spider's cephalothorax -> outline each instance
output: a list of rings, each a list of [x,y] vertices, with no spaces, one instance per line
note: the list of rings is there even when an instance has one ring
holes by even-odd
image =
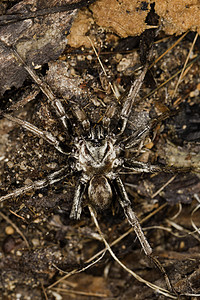
[[[75,167],[77,171],[81,171],[81,177],[80,182],[82,185],[86,185],[87,189],[88,199],[90,204],[101,210],[105,209],[110,205],[112,198],[112,190],[111,183],[116,177],[116,168],[120,165],[122,161],[119,157],[120,150],[119,146],[115,145],[116,139],[110,135],[104,135],[103,128],[98,125],[96,128],[92,128],[90,132],[90,136],[87,138],[82,138],[78,140],[75,144],[76,148],[74,155],[76,162]],[[71,217],[79,218],[81,209],[77,215],[72,208]]]

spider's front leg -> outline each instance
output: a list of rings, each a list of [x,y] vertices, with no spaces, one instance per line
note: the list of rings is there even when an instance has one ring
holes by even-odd
[[[131,87],[129,91],[123,106],[120,116],[120,122],[122,122],[121,128],[119,133],[118,134],[119,136],[122,135],[126,128],[129,117],[132,111],[132,109],[133,105],[142,85],[146,74],[148,70],[150,64],[150,60],[152,55],[152,49],[150,49],[148,57],[141,74],[140,75],[134,82]]]
[[[60,120],[62,124],[65,129],[68,129],[69,125],[69,118],[60,100],[54,94],[52,90],[49,85],[40,78],[33,69],[28,66],[20,55],[17,51],[14,46],[9,45],[2,40],[0,38],[0,46],[4,48],[6,47],[9,51],[11,51],[14,56],[19,63],[23,65],[24,68],[39,87],[41,91],[45,94],[50,104],[53,108],[57,116]]]
[[[65,154],[69,154],[63,150],[61,146],[60,141],[55,138],[50,132],[42,130],[30,123],[26,121],[16,117],[14,117],[8,114],[3,114],[4,117],[11,121],[16,123],[24,128],[29,131],[36,135],[45,140],[50,144],[54,146],[54,148],[58,150],[60,153]]]

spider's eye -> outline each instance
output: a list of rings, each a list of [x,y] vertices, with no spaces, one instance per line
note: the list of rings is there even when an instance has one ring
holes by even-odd
[[[116,135],[120,133],[122,129],[123,125],[123,121],[124,120],[120,119],[117,124],[114,130],[114,134]]]
[[[103,146],[104,142],[103,144],[104,140],[103,139],[101,140],[95,139],[93,140],[89,140],[92,145],[92,146],[96,148],[96,147],[100,147]]]

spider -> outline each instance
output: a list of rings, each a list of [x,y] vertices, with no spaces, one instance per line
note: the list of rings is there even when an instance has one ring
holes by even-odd
[[[151,172],[157,172],[162,169],[158,166],[147,164],[130,159],[126,159],[122,156],[125,150],[134,146],[140,142],[149,131],[151,127],[150,124],[146,124],[135,133],[128,138],[122,139],[123,134],[126,128],[135,98],[140,89],[149,65],[149,57],[140,75],[130,88],[121,110],[120,117],[116,130],[111,131],[109,127],[111,118],[115,112],[115,108],[110,105],[101,123],[92,125],[85,113],[78,105],[74,105],[74,109],[77,120],[81,129],[81,134],[77,136],[70,119],[64,108],[62,103],[59,99],[55,97],[50,87],[38,77],[34,71],[28,66],[24,62],[14,47],[12,50],[16,58],[24,67],[43,92],[47,97],[62,125],[65,131],[70,131],[70,138],[72,138],[70,148],[70,152],[66,152],[63,148],[60,141],[49,132],[41,130],[32,124],[26,121],[8,114],[4,114],[4,117],[18,124],[27,130],[45,140],[54,147],[61,153],[66,155],[68,162],[72,160],[72,164],[48,175],[46,179],[39,180],[15,190],[12,192],[0,197],[0,202],[4,201],[10,198],[19,196],[31,190],[40,190],[61,180],[70,174],[76,173],[80,174],[79,180],[73,198],[70,218],[79,219],[81,216],[84,194],[87,194],[88,203],[97,210],[104,210],[110,206],[113,198],[113,192],[118,195],[119,202],[129,222],[134,229],[146,255],[151,256],[152,250],[144,234],[137,218],[132,208],[131,202],[128,196],[123,183],[118,173],[123,170],[131,170],[136,173]]]

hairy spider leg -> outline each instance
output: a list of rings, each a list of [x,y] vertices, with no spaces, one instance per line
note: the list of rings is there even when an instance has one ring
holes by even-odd
[[[15,48],[16,47],[6,44],[4,41],[0,40],[0,45],[2,45],[11,51],[16,59],[17,60],[22,64],[24,68],[36,83],[39,87],[41,91],[45,94],[50,104],[53,108],[56,114],[61,121],[65,129],[69,129],[67,124],[69,119],[61,102],[54,94],[52,90],[49,85],[45,82],[37,75],[35,71],[28,66],[20,55]]]
[[[151,173],[158,172],[162,171],[162,168],[160,166],[152,165],[148,163],[145,163],[133,160],[134,159],[125,159],[123,165],[123,169],[132,171],[132,172],[137,174],[140,173]]]
[[[16,59],[23,65],[25,69],[36,83],[44,94],[45,94],[50,104],[54,109],[58,117],[61,121],[64,127],[64,128],[68,129],[68,124],[69,118],[66,113],[64,108],[60,100],[55,97],[53,92],[48,84],[39,78],[39,77],[24,61],[17,51],[13,46],[9,46],[0,40],[0,44],[1,43],[12,51]],[[47,141],[47,142],[51,144],[60,152],[64,154],[69,154],[64,152],[61,147],[59,141],[49,132],[39,129],[35,126],[28,122],[16,117],[13,117],[7,114],[3,115],[8,119],[20,125],[31,132]],[[80,218],[82,207],[81,208],[82,201],[82,197],[84,193],[85,188],[85,184],[79,183],[76,191],[74,196],[72,209],[70,217],[73,218]],[[90,122],[87,118],[85,112],[77,105],[73,105],[75,114],[78,120],[81,124],[84,131],[88,132],[90,128]],[[24,193],[30,189],[33,189],[38,186],[36,181],[36,184],[33,183],[32,185],[18,189],[11,193],[7,195],[7,198],[2,198],[2,202],[3,201],[11,197],[19,195]],[[42,189],[45,186],[41,186]]]
[[[17,117],[14,117],[8,114],[3,114],[3,116],[11,121],[16,123],[18,124],[27,130],[38,136],[46,141],[50,144],[54,146],[55,148],[56,149],[63,154],[67,154],[66,155],[69,153],[64,152],[61,147],[60,144],[59,140],[56,139],[50,132],[41,130],[32,124],[28,122]]]
[[[148,58],[140,75],[134,82],[133,84],[132,84],[127,96],[122,108],[120,116],[120,120],[122,120],[122,124],[120,132],[119,131],[118,136],[122,135],[127,125],[128,120],[130,115],[132,111],[132,107],[134,103],[135,99],[139,92],[144,80],[146,74],[150,64],[150,60],[152,55],[152,49],[150,49],[149,53]]]
[[[161,115],[154,119],[149,121],[148,122],[146,125],[142,126],[136,130],[133,134],[121,140],[121,144],[123,144],[126,149],[129,149],[139,144],[140,142],[140,141],[144,140],[145,136],[149,133],[149,131],[156,127],[158,124],[171,116],[175,115],[175,111],[168,111],[166,112],[161,114]]]
[[[26,185],[18,189],[17,189],[10,193],[4,196],[1,196],[0,198],[0,202],[2,202],[11,198],[19,196],[31,190],[37,190],[42,189],[47,186],[55,183],[60,181],[66,177],[70,174],[72,173],[68,171],[66,174],[66,170],[68,170],[68,167],[63,167],[63,168],[57,171],[56,171],[49,175],[47,175],[46,179],[39,180],[32,183],[28,185]]]
[[[107,134],[110,134],[110,121],[113,117],[115,113],[116,109],[116,104],[115,102],[110,104],[109,104],[107,109],[106,110],[104,117],[103,115],[102,123],[103,127],[105,130],[106,132],[107,130]]]
[[[82,202],[83,196],[85,192],[86,187],[86,183],[81,182],[81,180],[80,180],[77,185],[75,191],[74,197],[73,198],[73,202],[71,210],[70,217],[72,219],[80,219],[81,214],[82,210]]]
[[[164,276],[165,278],[166,284],[169,289],[174,291],[174,290],[171,284],[168,276],[164,268],[161,264],[156,257],[153,256],[152,252],[153,252],[151,247],[146,238],[143,232],[140,224],[131,206],[131,202],[129,199],[127,194],[123,183],[120,178],[121,177],[117,177],[114,181],[114,185],[120,197],[119,202],[124,211],[124,213],[128,221],[133,228],[136,234],[145,253],[153,262],[158,268]]]
[[[122,207],[124,211],[125,216],[126,216],[128,221],[134,229],[135,232],[146,255],[149,256],[152,254],[152,249],[147,240],[144,234],[137,218],[131,206],[131,202],[128,197],[127,193],[123,184],[120,178],[121,177],[116,177],[116,178],[114,181],[114,185],[120,197],[119,198],[119,202]]]
[[[15,56],[20,63],[22,63],[25,69],[36,83],[44,94],[45,94],[51,105],[55,111],[58,117],[61,121],[64,127],[64,128],[69,129],[69,125],[68,123],[70,122],[69,117],[64,108],[61,102],[54,94],[50,86],[39,77],[34,70],[29,67],[24,61],[20,55],[17,51],[13,46],[6,46],[8,47],[12,50]],[[76,104],[73,104],[71,101],[71,105],[72,105],[74,109],[73,111],[79,121],[82,125],[84,130],[88,131],[90,127],[90,123],[86,116],[85,112]]]
[[[82,129],[86,132],[89,132],[90,128],[90,122],[85,112],[78,104],[74,104],[73,107],[73,112],[78,120],[81,124],[82,125]]]

